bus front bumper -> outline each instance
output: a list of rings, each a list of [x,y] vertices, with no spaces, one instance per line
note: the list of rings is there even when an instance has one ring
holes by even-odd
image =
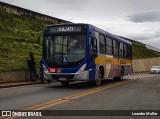
[[[45,73],[44,71],[44,79],[47,80],[52,80],[63,81],[67,80],[65,81],[85,81],[89,80],[89,70],[87,70],[82,72],[76,73]]]

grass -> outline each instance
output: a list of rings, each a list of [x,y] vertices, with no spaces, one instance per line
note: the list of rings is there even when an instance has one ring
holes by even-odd
[[[145,46],[141,45],[140,45],[133,43],[133,44],[132,48],[133,46],[132,51],[133,59],[142,59],[156,57],[160,57],[160,53],[158,52],[156,52],[146,48]]]
[[[7,13],[2,9],[0,9],[0,72],[3,72],[17,70],[23,70],[27,69],[26,58],[28,56],[29,52],[33,52],[35,57],[35,60],[37,64],[37,66],[39,66],[39,62],[41,58],[42,46],[41,47],[42,41],[42,35],[44,28],[47,24],[51,24],[53,23],[43,21],[38,19],[26,18],[28,17],[23,16],[19,16],[11,13]],[[160,53],[154,52],[150,50],[149,50],[143,46],[138,46],[140,45],[133,44],[133,59],[147,58],[152,57],[156,57],[160,56]],[[37,39],[39,35],[41,38],[41,44],[37,44]]]
[[[38,35],[39,36],[40,36],[42,41],[42,33],[44,29],[44,28],[47,24],[51,24],[51,23],[43,21],[42,20],[29,18],[22,16],[15,15],[10,13],[6,13],[4,10],[0,10],[0,55],[0,72],[10,71],[17,70],[27,69],[26,59],[29,53],[32,52],[35,54],[35,60],[39,66],[39,62],[41,58],[41,54],[42,50],[41,44],[37,44]]]
[[[3,72],[1,71],[6,71],[22,69],[27,69],[27,67],[26,63],[27,57],[29,53],[30,52],[34,52],[35,56],[36,63],[37,62],[39,62],[41,58],[41,48],[42,50],[41,46],[34,43],[17,42],[15,41],[11,43],[6,41],[3,41],[1,45],[2,47],[0,48],[1,50],[0,56],[1,54],[0,61],[0,71]]]

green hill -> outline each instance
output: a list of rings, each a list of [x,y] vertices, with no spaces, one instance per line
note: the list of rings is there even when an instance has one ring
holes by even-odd
[[[133,57],[133,59],[140,59],[149,58],[156,57],[160,57],[160,52],[158,52],[148,49],[143,45],[140,45],[133,43],[132,53]]]
[[[42,40],[42,32],[47,24],[51,24],[52,23],[42,21],[38,19],[27,18],[27,17],[15,15],[15,14],[8,13],[4,12],[6,11],[0,10],[0,72],[12,70],[26,69],[27,68],[26,61],[26,57],[28,56],[29,52],[33,52],[35,55],[35,59],[38,65],[40,63],[38,63],[41,58],[41,52],[42,48],[40,44],[37,44],[37,40],[39,35]]]
[[[41,52],[42,48],[41,44],[37,44],[37,39],[39,35],[42,41],[42,33],[44,29],[44,28],[47,24],[51,24],[53,23],[43,21],[38,19],[26,18],[28,17],[23,16],[19,16],[11,13],[7,13],[2,10],[0,10],[0,72],[15,70],[18,70],[27,69],[26,60],[27,55],[28,57],[29,52],[33,52],[35,55],[35,59],[38,65],[41,58]],[[160,56],[160,54],[147,49],[143,46],[138,46],[140,45],[133,44],[133,59],[141,58],[156,57]]]

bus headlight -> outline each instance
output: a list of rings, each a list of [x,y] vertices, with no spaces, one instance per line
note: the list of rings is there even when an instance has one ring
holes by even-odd
[[[86,64],[83,64],[79,70],[76,72],[79,73],[83,72],[86,67]]]
[[[77,74],[74,78],[78,80],[87,80],[88,78],[88,71],[84,71],[86,67],[87,64],[83,64],[77,72],[76,74]]]
[[[82,72],[77,74],[74,78],[74,79],[79,80],[88,80],[89,72],[88,71],[84,71]]]
[[[45,65],[41,65],[43,66],[44,75],[44,79],[49,80],[54,79],[51,77],[51,73],[50,75],[49,72]]]

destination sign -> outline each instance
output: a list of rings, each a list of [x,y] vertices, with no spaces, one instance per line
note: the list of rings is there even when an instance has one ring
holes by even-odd
[[[82,26],[57,26],[59,27],[55,26],[57,27],[49,27],[49,33],[53,33],[64,32],[78,32],[82,31]]]

